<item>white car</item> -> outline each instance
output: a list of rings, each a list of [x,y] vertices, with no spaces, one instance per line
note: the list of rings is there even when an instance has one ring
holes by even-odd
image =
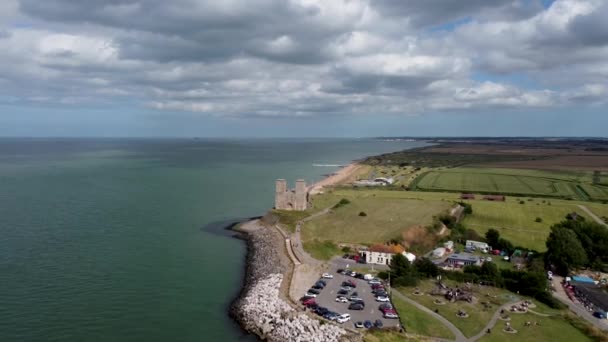
[[[350,320],[350,314],[346,313],[345,314],[339,315],[336,320],[337,322],[341,324],[346,322]]]
[[[398,318],[398,315],[397,315],[393,313],[385,313],[384,316],[384,318],[389,318],[394,319]]]
[[[383,296],[378,296],[380,297],[376,297],[376,301],[379,302],[388,302],[391,300],[387,297]]]
[[[343,303],[347,303],[348,301],[348,299],[344,297],[337,297],[335,301],[338,302]]]
[[[373,279],[369,281],[368,284],[373,285],[377,284],[381,284],[381,281],[377,279]]]
[[[364,276],[364,280],[368,281],[373,279],[373,276],[370,274],[365,274]]]
[[[318,295],[310,292],[307,292],[305,295],[305,296],[314,298],[318,297],[316,296]]]
[[[323,273],[322,276],[322,278],[329,279],[333,279],[333,275],[328,273]]]

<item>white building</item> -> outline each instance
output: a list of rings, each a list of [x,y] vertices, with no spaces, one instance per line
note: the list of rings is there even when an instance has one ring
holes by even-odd
[[[433,250],[432,254],[433,258],[440,258],[444,256],[446,252],[446,248],[442,247],[439,247],[434,250]]]
[[[454,249],[454,242],[452,241],[448,241],[444,243],[443,247],[447,249],[452,250]]]
[[[401,246],[375,245],[366,250],[360,251],[360,255],[365,258],[366,263],[371,264],[389,265],[391,261],[395,254],[400,253],[407,259],[411,262],[413,262],[416,260],[416,256],[412,253],[405,252]]]
[[[470,249],[478,249],[482,251],[487,252],[490,250],[490,246],[487,243],[478,241],[471,240],[467,240],[466,243],[465,248]]]

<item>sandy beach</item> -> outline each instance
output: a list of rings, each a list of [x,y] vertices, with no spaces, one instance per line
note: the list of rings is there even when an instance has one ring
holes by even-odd
[[[329,176],[317,182],[310,187],[309,194],[314,195],[320,193],[324,187],[333,186],[344,182],[348,180],[353,176],[361,169],[362,165],[355,163],[350,163],[336,172]]]

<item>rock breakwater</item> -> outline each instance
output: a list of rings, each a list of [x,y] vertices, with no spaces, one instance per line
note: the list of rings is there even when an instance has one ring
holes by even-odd
[[[287,341],[313,342],[320,341],[344,341],[347,334],[346,330],[333,324],[325,323],[309,316],[305,313],[295,309],[280,297],[280,290],[284,275],[288,268],[280,254],[284,245],[284,240],[271,228],[265,227],[258,222],[253,221],[241,226],[240,231],[245,232],[248,245],[247,268],[245,284],[240,296],[233,304],[231,308],[231,314],[245,330],[256,335],[262,340],[282,342]]]

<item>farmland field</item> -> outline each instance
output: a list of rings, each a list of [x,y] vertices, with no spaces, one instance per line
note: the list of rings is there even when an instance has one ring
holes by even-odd
[[[407,193],[395,191],[340,190],[335,192],[315,196],[312,203],[316,207],[328,207],[338,202],[344,197],[351,202],[327,214],[306,222],[302,229],[302,239],[307,242],[314,239],[329,240],[338,243],[357,243],[366,244],[382,242],[399,237],[401,233],[409,227],[415,225],[426,225],[431,224],[434,216],[447,211],[453,205],[453,201],[438,199],[421,200],[405,198],[399,196]],[[360,216],[362,212],[367,216]]]
[[[483,168],[452,168],[454,169],[433,170],[419,176],[412,184],[413,188],[425,191],[448,191],[505,194],[527,196],[535,196],[589,200],[608,200],[608,188],[591,184],[591,173],[587,172],[544,171],[538,170]]]
[[[474,229],[482,235],[491,228],[497,229],[503,237],[520,246],[542,251],[546,250],[545,241],[549,234],[551,226],[565,219],[567,214],[575,211],[581,215],[585,216],[584,212],[576,205],[588,203],[584,202],[569,201],[550,199],[523,199],[523,204],[516,198],[507,198],[506,202],[494,202],[479,200],[466,201],[473,206],[473,214],[466,216],[462,223],[468,228]],[[542,222],[536,222],[536,218],[540,218]],[[599,208],[606,205],[596,204]],[[592,211],[597,212],[592,207]]]

